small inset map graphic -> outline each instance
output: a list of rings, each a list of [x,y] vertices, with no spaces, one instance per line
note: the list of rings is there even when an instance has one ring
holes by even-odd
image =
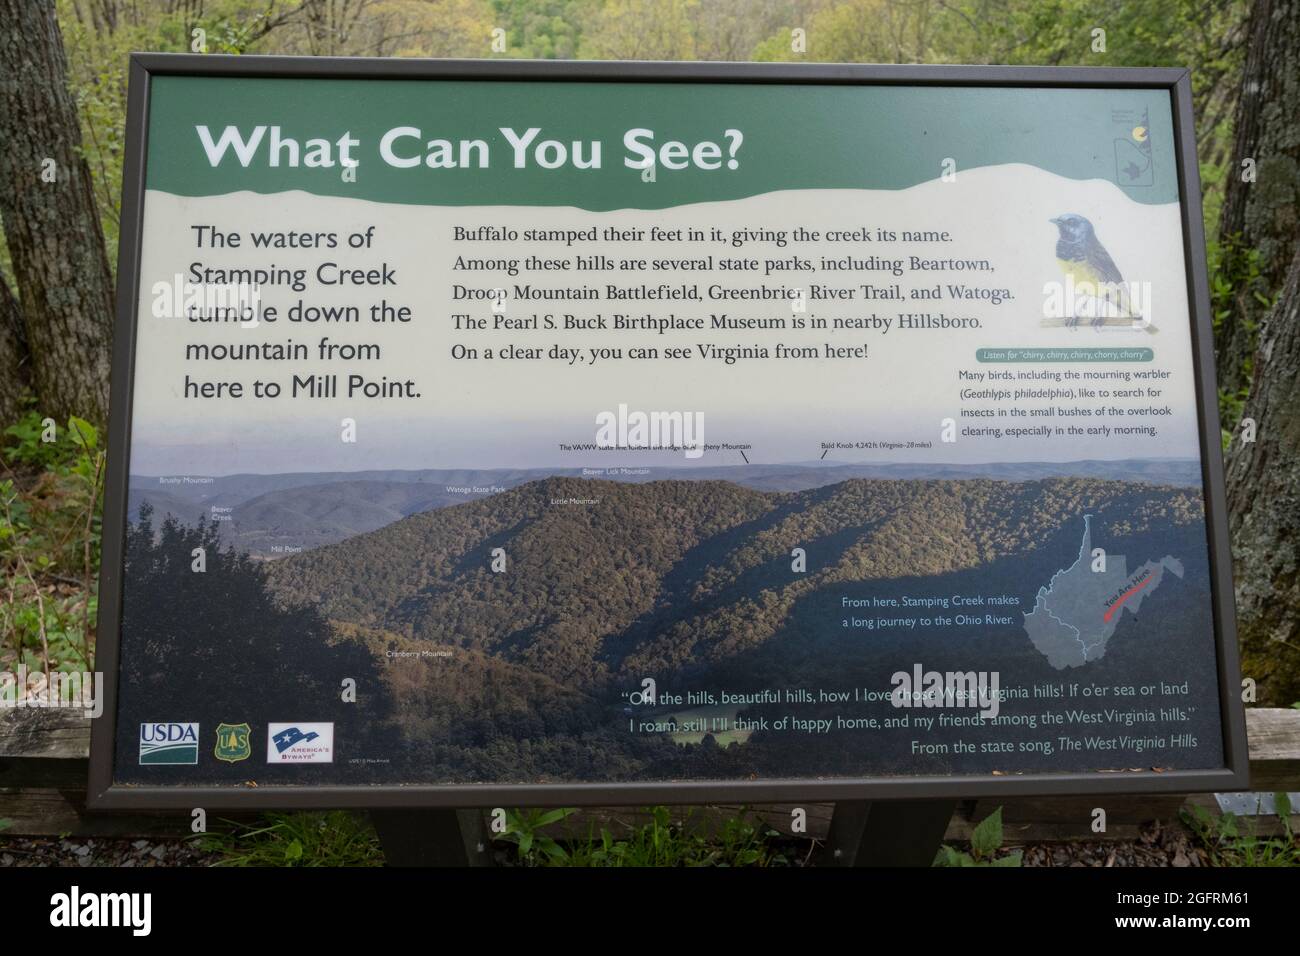
[[[1024,627],[1033,645],[1058,670],[1078,666],[1101,659],[1125,609],[1136,614],[1144,599],[1159,587],[1167,570],[1182,579],[1184,570],[1181,560],[1167,555],[1158,561],[1148,561],[1130,574],[1126,558],[1121,555],[1106,555],[1103,562],[1093,561],[1091,538],[1091,515],[1084,515],[1085,526],[1078,558],[1071,566],[1058,572],[1047,585],[1039,589],[1033,610],[1025,615]]]

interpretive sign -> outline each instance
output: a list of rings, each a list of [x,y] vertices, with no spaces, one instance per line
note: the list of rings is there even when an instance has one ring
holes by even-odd
[[[1187,78],[1181,71],[321,60],[140,55],[133,60],[99,645],[109,713],[94,734],[91,800],[99,806],[566,804],[1200,789],[1243,786],[1246,756],[1233,624],[1199,195]]]

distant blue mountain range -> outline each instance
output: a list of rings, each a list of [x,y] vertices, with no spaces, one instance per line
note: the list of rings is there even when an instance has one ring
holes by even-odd
[[[1027,481],[1058,477],[1086,477],[1184,487],[1201,486],[1200,462],[1192,459],[1129,459],[977,464],[850,464],[822,461],[727,466],[572,469],[448,469],[240,474],[221,476],[130,476],[127,515],[134,522],[143,503],[152,504],[156,523],[169,513],[188,525],[203,517],[220,525],[224,539],[259,557],[274,558],[338,541],[379,528],[410,515],[473,500],[546,477],[596,478],[632,482],[672,480],[724,480],[759,491],[801,491],[855,479],[984,479]]]

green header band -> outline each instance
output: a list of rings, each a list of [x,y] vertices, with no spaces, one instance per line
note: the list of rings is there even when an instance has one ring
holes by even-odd
[[[1080,89],[938,86],[334,79],[155,76],[151,82],[147,183],[149,188],[187,196],[217,195],[246,190],[267,194],[291,190],[406,204],[572,206],[595,211],[624,208],[657,209],[793,189],[903,189],[954,172],[1010,163],[1030,164],[1071,179],[1112,181],[1135,201],[1159,205],[1179,200],[1170,96],[1165,89]],[[266,128],[246,168],[230,146],[214,169],[196,127],[205,125],[214,144],[229,125],[248,143],[259,125]],[[427,142],[449,140],[452,160],[460,161],[461,141],[481,141],[487,149],[468,148],[469,167],[426,167]],[[635,128],[654,132],[640,138],[656,155],[654,182],[623,162],[642,158],[625,147],[625,135]],[[383,135],[398,127],[414,127],[420,135],[398,138],[393,149],[400,159],[419,158],[419,165],[399,169],[380,157]],[[282,146],[279,166],[269,165],[273,126],[297,143],[299,166],[289,166],[293,150]],[[354,138],[355,182],[345,181],[336,142],[345,135]],[[502,127],[522,136],[539,127],[520,169]],[[309,139],[329,142],[328,157],[317,144],[315,160],[333,166],[306,166]],[[590,163],[595,141],[600,142],[601,168],[576,168],[575,159]],[[556,168],[543,168],[560,155],[554,146],[537,153],[544,140],[561,144],[567,156]]]

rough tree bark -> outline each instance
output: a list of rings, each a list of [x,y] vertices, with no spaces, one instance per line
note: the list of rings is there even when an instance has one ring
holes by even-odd
[[[27,347],[19,305],[4,277],[0,274],[0,428],[15,421],[21,409],[22,402],[30,387],[30,358]]]
[[[1261,703],[1288,705],[1300,699],[1300,247],[1296,249],[1281,295],[1260,329],[1250,393],[1244,414],[1257,422],[1256,442],[1244,444],[1236,434],[1228,454],[1227,491],[1236,576],[1235,587],[1244,676],[1257,680]]]
[[[1281,288],[1300,232],[1300,79],[1300,0],[1255,0],[1248,24],[1247,53],[1234,120],[1234,144],[1219,228],[1219,237],[1229,258],[1241,255],[1247,250],[1258,250],[1261,256],[1261,285],[1272,292]],[[1253,353],[1253,330],[1263,319],[1266,309],[1249,290],[1242,289],[1232,313],[1223,319],[1215,339],[1220,387],[1235,394],[1246,383],[1245,360]],[[1255,182],[1242,182],[1242,161],[1255,160]]]
[[[4,223],[31,360],[32,381],[42,412],[63,423],[73,413],[100,424],[107,418],[112,306],[112,281],[88,168],[79,151],[81,139],[76,109],[68,90],[66,60],[52,2],[46,0],[0,0],[0,173],[0,216]],[[57,180],[47,183],[41,178],[50,158],[56,163]]]

